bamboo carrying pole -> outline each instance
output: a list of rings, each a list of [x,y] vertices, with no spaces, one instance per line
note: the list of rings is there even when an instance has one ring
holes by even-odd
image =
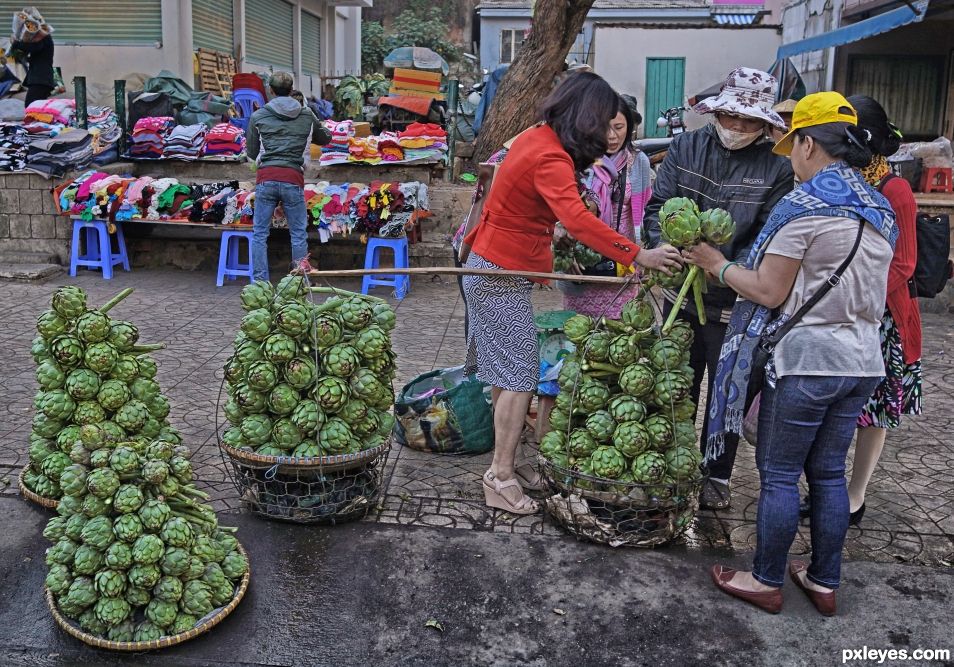
[[[389,268],[338,270],[314,270],[308,273],[311,278],[350,277],[369,275],[477,275],[518,277],[541,280],[569,280],[582,283],[610,285],[622,285],[633,280],[632,277],[574,275],[561,273],[554,273],[471,268],[467,267],[416,267],[412,268]]]

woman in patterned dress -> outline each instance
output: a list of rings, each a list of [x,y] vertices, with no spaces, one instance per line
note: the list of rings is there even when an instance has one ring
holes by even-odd
[[[551,272],[553,260],[551,246],[555,222],[559,219],[582,244],[627,267],[633,264],[667,271],[680,265],[680,254],[672,248],[642,249],[631,240],[613,231],[587,210],[579,196],[578,185],[581,172],[606,152],[607,129],[618,108],[618,96],[604,79],[592,73],[583,72],[568,76],[543,103],[539,124],[518,136],[498,169],[479,220],[463,241],[470,249],[465,265],[472,268]],[[486,276],[472,275],[463,281],[469,319],[467,367],[476,367],[478,378],[493,387],[495,435],[494,460],[482,479],[486,505],[516,514],[531,514],[540,510],[536,502],[527,497],[514,469],[515,456],[530,401],[538,381],[538,351],[531,299],[532,281],[508,275]],[[530,487],[540,485],[539,475],[519,476]]]
[[[858,126],[871,134],[870,145],[875,156],[862,173],[869,185],[878,189],[888,199],[896,216],[899,236],[889,271],[887,301],[880,329],[881,351],[884,357],[886,375],[866,404],[859,418],[853,468],[848,487],[851,525],[858,525],[864,514],[866,489],[884,447],[887,431],[900,425],[902,415],[921,415],[921,323],[918,302],[911,285],[917,258],[916,225],[917,204],[909,184],[903,179],[892,175],[886,158],[894,154],[900,148],[901,136],[897,128],[890,124],[885,111],[877,101],[867,96],[860,95],[847,98],[858,113]],[[810,505],[806,500],[802,506],[802,517],[810,516]]]
[[[635,97],[621,95],[617,114],[611,122],[607,138],[607,152],[587,171],[584,185],[595,201],[594,212],[606,225],[635,242],[639,239],[644,209],[651,196],[651,166],[647,155],[633,145],[632,139],[642,119],[637,110]],[[639,284],[634,284],[621,293],[618,287],[578,284],[571,281],[559,281],[558,286],[564,293],[564,308],[596,318],[603,316],[618,320],[623,304],[639,295]],[[616,271],[615,263],[607,259],[607,275],[613,275]]]

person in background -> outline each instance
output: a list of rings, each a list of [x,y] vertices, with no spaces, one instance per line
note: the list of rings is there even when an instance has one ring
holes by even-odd
[[[797,103],[795,100],[787,99],[773,106],[772,110],[781,117],[785,124],[786,128],[790,126],[794,109]],[[770,130],[773,141],[777,142],[784,136],[785,130],[773,126]]]
[[[730,260],[715,247],[702,243],[684,252],[686,259],[716,277],[741,296],[733,310],[715,384],[716,404],[710,416],[710,443],[714,446],[727,432],[740,429],[755,351],[763,334],[787,320],[827,284],[834,285],[782,336],[765,368],[765,383],[761,388],[756,459],[760,477],[755,556],[751,573],[714,564],[710,573],[717,588],[773,614],[780,612],[787,557],[799,524],[798,480],[804,470],[812,497],[811,562],[791,561],[789,575],[822,615],[834,615],[840,578],[842,550],[849,523],[849,507],[844,465],[860,411],[885,372],[883,359],[875,353],[897,230],[890,204],[856,171],[871,161],[866,132],[858,128],[856,112],[840,93],[826,92],[805,96],[793,112],[792,129],[775,147],[776,153],[789,156],[802,185],[775,206],[744,264]],[[831,278],[847,260],[847,266],[837,283]]]
[[[858,114],[858,126],[871,134],[872,161],[861,172],[867,183],[885,195],[895,214],[899,235],[889,270],[886,304],[880,326],[880,340],[886,375],[869,399],[859,417],[852,471],[848,486],[850,525],[857,525],[864,515],[866,489],[884,447],[888,430],[900,426],[902,415],[921,415],[922,379],[921,356],[921,322],[918,302],[912,282],[917,259],[916,217],[918,207],[907,180],[892,175],[887,159],[901,147],[900,131],[890,123],[883,107],[871,97],[859,95],[847,98]],[[811,504],[807,497],[800,510],[803,518],[811,517]]]
[[[275,97],[263,107],[255,111],[250,118],[247,141],[248,156],[257,162],[252,252],[253,276],[255,280],[265,280],[268,266],[267,241],[275,208],[281,202],[287,219],[291,240],[293,264],[306,270],[308,252],[307,237],[307,218],[304,196],[304,152],[311,141],[323,146],[331,141],[331,136],[312,112],[290,96],[294,87],[291,73],[277,71],[269,78],[269,86]]]
[[[581,242],[628,268],[634,263],[666,271],[680,266],[680,255],[674,248],[642,249],[630,239],[613,231],[586,209],[578,193],[581,173],[607,149],[607,128],[619,109],[619,97],[607,82],[595,74],[583,72],[566,78],[545,100],[540,111],[541,123],[518,136],[500,165],[480,217],[463,242],[469,249],[465,267],[501,271],[500,275],[470,275],[463,280],[469,318],[467,369],[476,368],[478,378],[493,388],[495,441],[493,462],[482,478],[486,505],[516,514],[532,514],[539,510],[538,504],[525,495],[523,483],[529,488],[541,488],[543,481],[537,471],[515,472],[515,457],[530,402],[539,380],[539,360],[531,297],[532,281],[506,274],[510,271],[552,271],[551,239],[557,219]]]
[[[11,37],[11,51],[22,51],[25,55],[26,77],[23,83],[27,91],[24,104],[27,106],[34,101],[48,99],[56,85],[53,66],[54,58],[54,42],[52,36],[53,28],[46,23],[36,7],[26,7],[14,16],[14,25],[16,33]]]
[[[640,120],[635,97],[621,95],[616,115],[610,123],[607,136],[607,152],[585,173],[584,186],[596,204],[594,213],[608,226],[634,242],[638,241],[645,207],[651,196],[651,167],[648,157],[632,143]],[[596,318],[603,316],[618,320],[623,304],[639,295],[639,285],[635,283],[621,294],[617,286],[582,285],[569,281],[559,281],[558,286],[564,293],[564,308]],[[615,276],[619,274],[616,263],[608,259],[585,273]]]
[[[658,170],[643,229],[648,248],[662,245],[659,218],[660,207],[671,197],[688,197],[702,210],[724,208],[731,214],[736,226],[734,237],[720,250],[733,261],[744,260],[776,203],[794,187],[794,177],[790,161],[772,153],[772,144],[765,137],[768,128],[785,128],[784,122],[773,110],[777,80],[765,72],[741,66],[729,74],[719,95],[702,101],[693,108],[696,113],[712,115],[712,122],[703,128],[676,136]],[[708,371],[708,392],[700,445],[704,453],[713,394],[712,385],[729,318],[736,296],[731,289],[710,283],[703,299],[708,323],[700,325],[693,301],[689,298],[680,316],[692,326],[694,338],[690,351],[690,364],[693,370],[692,402],[698,403],[704,371]],[[724,441],[724,449],[713,458],[708,458],[709,476],[700,495],[700,507],[717,510],[729,508],[731,502],[730,483],[738,442],[738,436],[729,433]],[[677,295],[666,291],[667,311]]]

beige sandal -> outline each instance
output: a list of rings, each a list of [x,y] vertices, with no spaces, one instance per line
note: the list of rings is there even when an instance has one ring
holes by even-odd
[[[542,475],[536,467],[529,463],[525,463],[515,468],[515,477],[517,477],[523,489],[533,491],[543,491],[546,487],[546,483]]]
[[[524,494],[520,484],[515,477],[505,481],[499,480],[489,469],[482,478],[486,506],[499,509],[509,513],[521,515],[529,515],[537,513],[539,509],[538,503]],[[504,490],[511,487],[515,487],[521,490],[521,496],[516,503],[511,502],[504,494]]]

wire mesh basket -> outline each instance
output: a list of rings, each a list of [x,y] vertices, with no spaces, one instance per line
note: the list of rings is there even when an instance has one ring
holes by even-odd
[[[705,477],[671,483],[649,485],[605,479],[560,467],[541,456],[541,472],[552,493],[544,500],[548,513],[569,532],[579,538],[612,546],[654,547],[665,544],[681,536],[691,523],[698,509],[698,499]]]
[[[221,442],[220,448],[228,463],[227,469],[243,503],[251,512],[265,518],[296,523],[334,524],[363,519],[376,504],[381,490],[390,444],[390,439],[380,446],[353,454],[307,458],[265,456],[232,448]]]

